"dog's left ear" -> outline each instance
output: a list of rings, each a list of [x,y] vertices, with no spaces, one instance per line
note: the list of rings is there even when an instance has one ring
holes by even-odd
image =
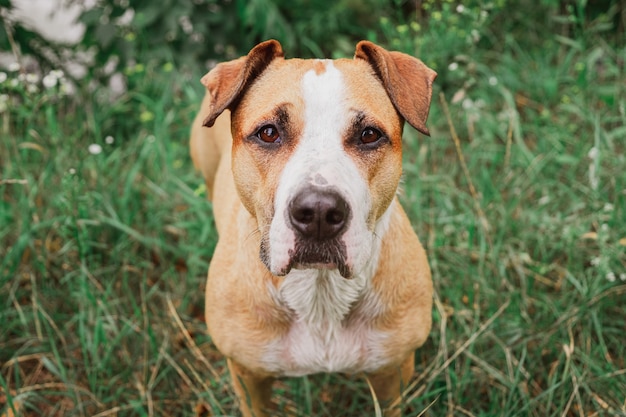
[[[378,76],[397,110],[409,124],[424,134],[429,135],[429,131],[426,126],[426,122],[429,111],[432,93],[432,83],[438,74],[428,67],[420,60],[400,52],[390,52],[368,41],[361,41],[356,45],[355,59],[362,59],[368,62]]]
[[[207,127],[211,127],[220,114],[236,102],[252,80],[264,71],[271,61],[284,56],[282,48],[279,42],[275,40],[268,40],[257,45],[245,56],[228,62],[220,63],[200,80],[207,89],[211,98],[209,113],[202,124]]]

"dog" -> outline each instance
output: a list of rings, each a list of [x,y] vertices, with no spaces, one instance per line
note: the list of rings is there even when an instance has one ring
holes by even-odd
[[[405,121],[428,136],[426,124],[436,73],[416,58],[363,41],[357,44],[354,59],[322,60],[285,59],[280,42],[271,39],[254,47],[246,56],[219,64],[201,79],[207,91],[191,130],[190,150],[195,167],[203,174],[213,209],[219,239],[209,269],[206,290],[206,321],[213,343],[225,355],[243,417],[271,415],[271,388],[274,378],[331,372],[366,375],[387,416],[400,416],[400,396],[414,371],[414,350],[424,343],[431,329],[432,283],[428,259],[397,197],[402,171],[402,132]]]

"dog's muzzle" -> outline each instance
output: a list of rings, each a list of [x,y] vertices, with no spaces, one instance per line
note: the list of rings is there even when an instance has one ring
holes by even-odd
[[[341,237],[348,227],[351,216],[350,206],[338,191],[324,187],[306,187],[298,192],[289,203],[286,215],[289,227],[293,230],[296,239],[294,248],[290,253],[290,263],[289,268],[311,268],[338,269],[342,276],[348,278],[352,274],[346,263],[346,246]]]

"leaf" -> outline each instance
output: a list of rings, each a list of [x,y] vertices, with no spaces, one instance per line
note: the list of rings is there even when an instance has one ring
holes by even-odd
[[[563,165],[575,165],[579,163],[580,162],[580,158],[579,157],[568,154],[560,154],[555,157],[555,161]]]
[[[597,240],[598,236],[596,232],[588,232],[581,235],[581,239],[588,240]]]
[[[0,417],[16,417],[20,415],[21,404],[18,400],[14,399],[11,404],[7,404],[7,406],[4,412],[0,413]]]
[[[36,143],[32,142],[22,142],[17,146],[21,149],[30,149],[35,150],[44,154],[47,150],[40,145]]]
[[[116,28],[113,24],[107,23],[109,24],[105,24],[97,26],[95,30],[95,34],[96,38],[102,47],[105,48],[109,47],[115,38],[117,32]]]
[[[79,20],[81,22],[88,26],[91,26],[99,23],[102,15],[102,8],[93,8],[86,11],[80,15]]]
[[[582,41],[575,40],[564,36],[556,35],[555,38],[557,41],[563,44],[571,47],[579,51],[585,50],[584,49],[581,42]]]
[[[161,12],[160,5],[155,7],[147,7],[143,9],[138,10],[133,19],[133,24],[137,29],[141,29],[146,27],[153,23],[159,18]],[[171,13],[170,16],[174,16]]]

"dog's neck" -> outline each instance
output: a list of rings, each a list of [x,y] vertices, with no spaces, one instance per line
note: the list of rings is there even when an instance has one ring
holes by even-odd
[[[374,240],[369,262],[350,279],[343,278],[338,270],[328,270],[308,269],[302,270],[294,269],[284,277],[278,288],[272,287],[271,292],[278,304],[286,307],[294,313],[294,319],[313,327],[340,326],[342,322],[349,314],[355,306],[373,302],[375,295],[371,293],[371,281],[377,271],[382,241],[391,220],[394,201],[377,222],[375,226]],[[375,314],[375,310],[369,312]]]
[[[278,291],[278,296],[282,304],[293,311],[298,320],[313,326],[323,323],[340,323],[349,312],[351,308],[362,296],[368,282],[366,275],[360,275],[350,279],[343,278],[337,270],[321,270],[309,269],[307,270],[292,270],[285,278]]]

